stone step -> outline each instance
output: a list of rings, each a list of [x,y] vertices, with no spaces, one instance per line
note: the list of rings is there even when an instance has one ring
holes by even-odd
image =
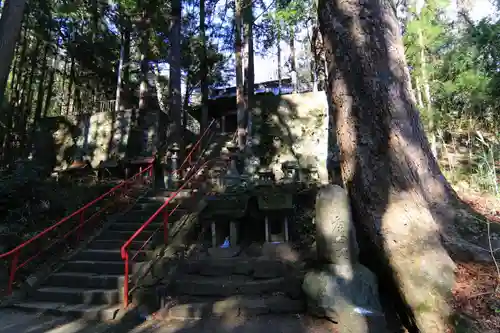
[[[156,211],[150,214],[141,216],[137,215],[123,216],[120,220],[113,223],[107,230],[114,230],[135,231],[141,227]],[[189,213],[188,209],[184,209],[179,207],[173,212],[169,211],[168,222],[174,222],[178,220]],[[157,215],[146,229],[153,230],[157,229],[161,225],[163,224],[164,212],[162,211]],[[173,205],[172,209],[176,207]]]
[[[148,202],[152,201],[155,202],[161,201],[159,202],[164,202],[172,195],[178,191],[167,190],[156,193],[152,196],[146,199],[146,197],[144,202]],[[190,189],[183,189],[177,194],[173,200],[177,200],[181,199],[190,198],[194,190]]]
[[[88,248],[97,250],[99,249],[108,250],[106,249],[114,250],[119,249],[124,245],[124,241],[118,240],[95,240],[90,243]],[[132,242],[128,248],[132,251],[140,249],[144,244],[144,241],[132,241]],[[151,242],[144,247],[144,250],[148,250],[151,249]]]
[[[117,275],[124,274],[124,268],[125,266],[124,261],[83,261],[71,260],[73,261],[68,261],[64,267],[64,271],[68,272],[85,273],[97,273],[104,274]],[[139,271],[144,264],[145,263],[129,262],[129,271],[131,275]]]
[[[277,260],[256,258],[243,258],[237,257],[235,258],[208,259],[198,260],[190,260],[180,265],[179,269],[186,274],[196,274],[206,276],[218,276],[241,275],[245,275],[253,277],[255,279],[266,279],[282,277],[286,276],[291,273],[291,269],[286,263]]]
[[[121,231],[132,232],[132,234],[136,231],[143,225],[146,220],[145,220],[141,222],[120,222],[114,223],[106,230],[111,231]],[[148,231],[153,231],[160,228],[163,228],[163,222],[157,221],[156,220],[152,222],[143,230]]]
[[[146,199],[149,197],[145,197],[147,198],[140,198],[131,209],[131,211],[137,210],[141,210],[154,211],[160,207],[161,205],[165,200],[154,201]]]
[[[13,307],[20,310],[28,312],[33,312],[61,316],[65,316],[75,318],[81,318],[90,321],[107,321],[115,319],[116,316],[122,305],[115,305],[111,306],[107,305],[97,305],[75,304],[70,304],[54,302],[31,302],[28,301],[24,302],[19,302],[14,304]]]
[[[118,289],[88,289],[80,288],[54,287],[48,286],[46,287],[42,287],[33,292],[31,299],[43,302],[63,302],[67,304],[102,304],[113,305],[117,304],[121,301],[120,297],[120,293]]]
[[[282,295],[272,295],[263,297],[248,297],[234,296],[223,299],[216,299],[194,300],[191,302],[181,302],[169,308],[167,313],[168,319],[179,319],[183,320],[196,319],[202,319],[214,317],[243,316],[252,316],[268,314],[276,314],[299,313],[304,311],[305,306],[302,300],[294,300]]]
[[[72,258],[73,260],[94,261],[118,261],[122,260],[121,256],[120,249],[112,250],[105,250],[101,249],[99,250],[91,249],[87,249],[79,252]],[[139,253],[135,252],[131,254],[131,257],[137,255],[134,261],[138,262],[143,261],[147,261],[153,255],[151,251],[140,251]]]
[[[95,273],[87,273],[65,272],[63,271],[52,274],[43,284],[44,286],[61,287],[66,287],[73,285],[83,288],[102,289],[118,289],[123,287],[124,275],[110,275]]]
[[[204,296],[222,296],[226,297],[234,295],[257,295],[283,291],[287,291],[291,286],[286,284],[288,281],[284,278],[278,278],[262,280],[254,280],[247,277],[238,275],[210,277],[193,275],[184,275],[173,282],[172,290],[177,294],[181,295]],[[300,284],[296,287],[300,291]]]
[[[121,241],[124,243],[136,232],[134,231],[126,231],[110,230],[106,230],[100,234],[96,239],[97,240],[111,240],[109,241],[117,240]],[[149,239],[152,235],[154,231],[155,230],[144,230],[138,234],[135,238],[136,241],[145,241]]]

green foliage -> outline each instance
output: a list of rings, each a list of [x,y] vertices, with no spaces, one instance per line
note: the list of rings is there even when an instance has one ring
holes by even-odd
[[[500,105],[500,20],[493,21],[483,20],[474,25],[465,12],[453,22],[443,14],[449,1],[428,0],[419,14],[412,8],[410,21],[406,25],[404,40],[407,60],[411,68],[413,83],[416,93],[420,95],[424,105],[428,103],[424,97],[424,68],[426,72],[432,102],[430,115],[425,107],[422,111],[422,117],[429,133],[442,138],[444,133],[448,133],[455,137],[465,134],[469,137],[466,143],[456,145],[465,145],[470,153],[468,159],[469,167],[465,169],[455,168],[445,168],[449,178],[458,181],[467,180],[470,184],[484,190],[498,192],[494,165],[498,159],[497,153],[491,153],[499,150],[499,140],[498,136],[500,125],[499,113]],[[489,133],[490,141],[482,142],[478,133]]]

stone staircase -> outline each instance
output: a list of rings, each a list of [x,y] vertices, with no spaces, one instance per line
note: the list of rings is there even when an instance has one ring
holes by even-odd
[[[122,306],[121,301],[124,276],[124,264],[120,254],[120,248],[124,243],[159,207],[164,201],[157,197],[144,197],[132,209],[118,221],[111,224],[91,241],[88,247],[75,254],[57,271],[52,274],[35,290],[28,295],[27,299],[13,306],[22,310],[42,312],[53,314],[80,317],[91,320],[113,320],[117,312]],[[159,219],[150,224],[147,228],[131,246],[131,250],[138,250],[143,244],[157,229],[162,227],[162,223]],[[141,251],[131,265],[132,272],[136,271],[143,264],[151,259],[155,242],[151,242],[145,249]],[[171,216],[170,222],[174,223],[189,210],[185,208],[178,211]]]
[[[179,265],[177,274],[170,287],[170,298],[164,311],[165,318],[179,320],[190,320],[207,319],[217,317],[245,317],[269,314],[274,315],[293,314],[303,312],[304,304],[301,298],[301,280],[299,270],[292,264],[283,260],[265,255],[263,251],[253,251],[245,250],[234,252],[233,248],[223,249],[211,248],[210,251],[201,250]],[[265,247],[274,246],[268,243]]]
[[[138,200],[131,209],[116,220],[108,223],[94,237],[85,248],[75,253],[62,263],[59,268],[33,290],[21,301],[11,304],[14,309],[24,311],[68,316],[90,320],[96,320],[105,321],[115,319],[119,310],[123,308],[124,262],[121,257],[120,248],[165,201],[172,192],[168,190],[147,195]],[[130,256],[138,255],[130,264],[130,271],[132,275],[138,271],[155,257],[158,249],[164,247],[162,213],[130,244]],[[177,209],[169,218],[169,229],[175,226],[182,217],[193,212],[193,208],[203,198],[202,194],[191,196],[197,189],[190,184],[171,202],[174,208],[180,200],[180,205]],[[222,136],[214,140],[220,142],[211,146],[205,153],[208,159],[221,153],[219,149],[228,139]],[[205,166],[203,172],[209,172],[210,168],[221,167],[222,162],[218,161]],[[151,237],[145,248],[140,250],[143,244]]]

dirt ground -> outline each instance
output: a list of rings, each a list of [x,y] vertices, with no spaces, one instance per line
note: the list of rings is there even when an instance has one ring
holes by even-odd
[[[458,326],[455,333],[463,333],[472,331],[484,333],[494,332],[498,332],[500,327],[500,278],[497,267],[493,263],[489,264],[469,262],[457,262],[456,283],[453,291],[454,299],[454,308],[457,313],[455,320],[455,325]],[[458,189],[460,195],[462,199],[477,211],[488,218],[491,222],[500,223],[500,200],[491,195],[482,194],[468,190]],[[500,249],[493,249],[493,251],[500,251]]]

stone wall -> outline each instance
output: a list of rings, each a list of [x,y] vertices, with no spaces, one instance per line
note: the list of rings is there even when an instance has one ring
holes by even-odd
[[[42,118],[39,122],[35,133],[33,158],[39,166],[44,166],[48,171],[57,170],[62,170],[68,166],[77,150],[76,140],[81,134],[79,130],[73,122],[64,117],[61,116],[57,117],[52,117]]]
[[[317,168],[321,183],[328,183],[327,163],[328,149],[328,105],[326,95],[323,91],[306,93],[275,96],[258,96],[257,101],[257,107],[252,117],[252,152],[259,157],[261,166],[270,167],[274,171],[277,178],[282,178],[281,163],[290,160],[298,162],[301,167],[313,166]]]
[[[132,138],[132,120],[134,115],[132,110],[127,110],[116,113],[97,113],[93,115],[80,115],[76,121],[81,133],[77,140],[77,144],[79,148],[79,154],[89,160],[93,167],[99,166],[100,161],[105,161],[114,158],[123,158],[126,154]],[[156,131],[158,111],[152,111],[147,114],[146,119],[147,135],[143,135],[143,147],[145,147],[141,155],[152,155],[156,142]]]

